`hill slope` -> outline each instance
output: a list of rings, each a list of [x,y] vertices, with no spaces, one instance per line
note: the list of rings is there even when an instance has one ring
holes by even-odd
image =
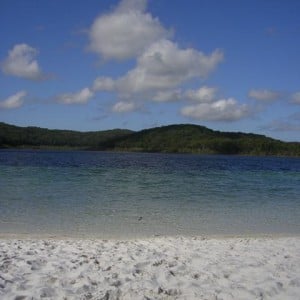
[[[222,154],[266,155],[283,155],[300,156],[300,143],[288,143],[266,137],[262,135],[241,133],[224,132],[214,131],[202,126],[185,124],[181,125],[173,125],[143,130],[132,134],[119,140],[115,141],[113,149],[118,150],[156,152],[168,152]]]
[[[241,133],[223,132],[215,131],[202,126],[187,124],[166,126],[142,130],[138,132],[118,129],[112,130],[92,132],[82,132],[63,130],[52,130],[35,127],[21,127],[0,123],[0,147],[35,148],[62,148],[85,149],[119,151],[161,152],[177,153],[230,154],[253,155],[275,155],[300,156],[300,143],[288,143],[273,139],[262,135]]]
[[[53,148],[58,148],[62,147],[82,149],[96,148],[100,148],[106,143],[113,139],[124,137],[133,132],[129,130],[116,129],[112,130],[91,132],[82,132],[67,130],[52,130],[36,127],[20,127],[0,122],[0,147],[39,148],[45,146]]]

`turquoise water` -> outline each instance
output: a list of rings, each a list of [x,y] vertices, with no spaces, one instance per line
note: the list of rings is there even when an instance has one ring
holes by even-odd
[[[252,157],[125,153],[87,152],[12,151],[2,150],[0,154],[0,234],[19,234],[92,237],[140,237],[156,235],[168,235],[249,234],[300,234],[300,158]]]

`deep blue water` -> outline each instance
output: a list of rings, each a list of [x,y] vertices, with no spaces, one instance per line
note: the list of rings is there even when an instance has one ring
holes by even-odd
[[[1,150],[0,155],[0,234],[28,234],[41,235],[99,237],[127,237],[182,234],[193,235],[222,234],[300,234],[300,158],[217,156],[166,154],[86,152],[28,151]]]

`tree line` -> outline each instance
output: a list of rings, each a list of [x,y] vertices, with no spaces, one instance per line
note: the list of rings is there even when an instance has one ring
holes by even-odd
[[[267,137],[262,135],[237,132],[222,132],[212,130],[203,126],[189,124],[173,125],[166,126],[142,130],[136,132],[123,129],[118,129],[102,131],[86,132],[82,132],[66,130],[52,130],[36,127],[20,127],[4,123],[0,123],[0,148],[29,148],[70,149],[93,150],[118,151],[158,152],[173,153],[225,154],[242,155],[269,155],[292,156],[300,156],[300,142],[285,142]]]

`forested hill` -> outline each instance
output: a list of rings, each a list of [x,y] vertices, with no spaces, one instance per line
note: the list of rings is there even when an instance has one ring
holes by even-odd
[[[129,135],[133,131],[118,129],[103,131],[87,132],[82,132],[67,130],[52,130],[36,127],[19,127],[0,122],[0,147],[11,148],[11,147],[24,148],[71,148],[82,149],[97,148],[111,140]]]
[[[300,143],[288,143],[273,139],[262,135],[241,133],[225,132],[215,131],[202,126],[186,124],[188,125],[173,125],[143,130],[132,134],[119,140],[115,140],[113,149],[118,150],[155,152],[192,153],[219,154],[263,155],[275,155],[300,156]]]
[[[180,125],[172,125],[148,129],[136,132],[128,130],[118,129],[104,131],[90,132],[81,132],[65,130],[52,130],[35,127],[21,127],[0,123],[0,148],[46,148],[61,149],[65,148],[89,150],[128,151],[151,152],[186,153],[221,154],[262,155],[273,155],[300,156],[300,143],[288,143],[273,139],[262,135],[241,133],[225,132],[215,131],[202,126],[186,124]]]

